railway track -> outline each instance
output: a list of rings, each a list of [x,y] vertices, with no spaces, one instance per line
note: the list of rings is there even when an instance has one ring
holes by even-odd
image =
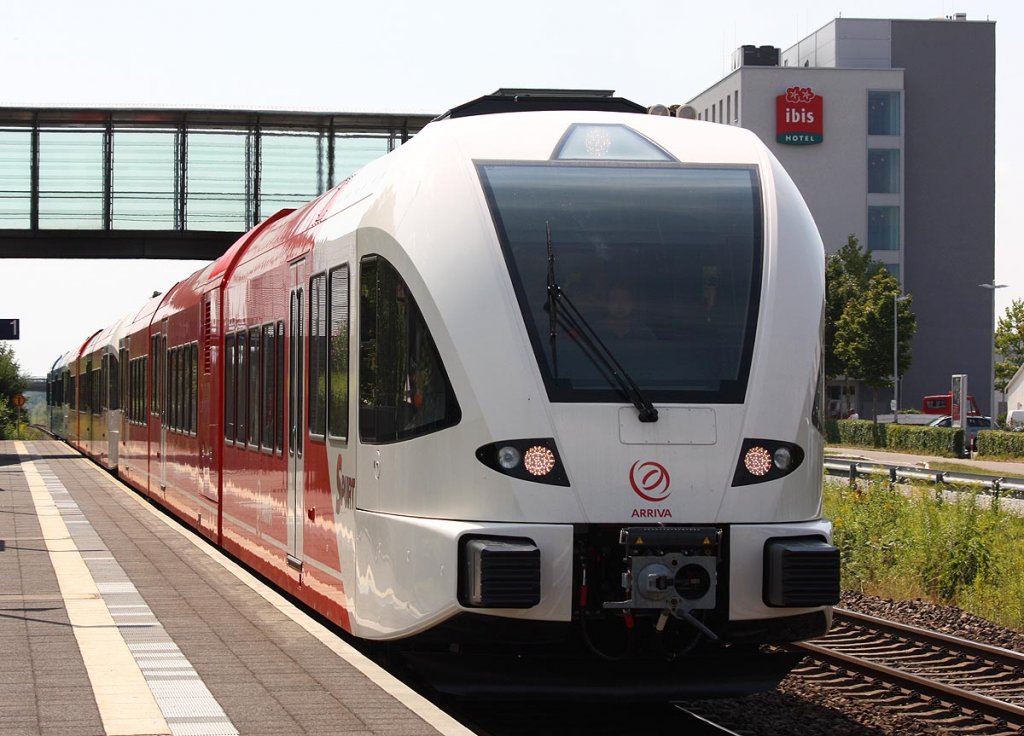
[[[905,693],[915,693],[927,700],[929,706],[921,711],[921,716],[950,725],[948,721],[971,713],[995,730],[981,730],[980,733],[1018,733],[1024,725],[1024,654],[906,625],[843,609],[836,609],[833,629],[827,636],[814,641],[792,645],[794,649],[801,650],[826,667],[806,666],[794,673],[820,682],[835,676],[835,669],[857,672],[875,683],[885,683]],[[859,688],[861,695],[886,700],[884,695],[872,693],[870,689]]]

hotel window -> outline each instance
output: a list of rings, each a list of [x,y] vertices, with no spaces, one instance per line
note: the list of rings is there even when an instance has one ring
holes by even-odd
[[[900,208],[893,206],[868,206],[868,249],[872,251],[883,250],[900,250]]]
[[[900,151],[896,149],[868,149],[868,193],[898,193],[900,189]]]
[[[900,135],[901,131],[900,92],[892,91],[869,91],[868,96],[868,135]]]

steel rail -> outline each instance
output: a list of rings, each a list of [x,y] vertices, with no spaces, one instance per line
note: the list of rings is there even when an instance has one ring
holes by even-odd
[[[1024,669],[1024,653],[962,638],[893,621],[838,607],[833,609],[834,619],[846,619],[854,622],[866,624],[872,627],[909,635],[918,639],[935,642],[955,647],[959,650],[976,654],[1009,666]]]
[[[740,734],[734,731],[683,705],[676,703],[675,707],[687,715],[696,720],[701,731],[710,736],[714,734],[719,734],[723,736],[740,736]]]
[[[937,681],[864,658],[831,649],[824,643],[798,642],[787,646],[792,649],[805,651],[821,662],[834,665],[871,677],[881,678],[897,686],[930,697],[936,697],[947,702],[994,718],[1008,720],[1015,723],[1024,723],[1024,707],[1016,705],[953,685]],[[867,626],[921,638],[925,644],[940,642],[954,650],[958,649],[1020,668],[1024,665],[1024,656],[1016,652],[902,624],[837,608],[839,615]]]

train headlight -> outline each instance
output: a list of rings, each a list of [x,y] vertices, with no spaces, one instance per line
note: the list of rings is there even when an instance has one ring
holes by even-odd
[[[793,459],[792,453],[788,447],[782,446],[775,450],[773,454],[773,459],[775,467],[782,471],[787,471],[791,466]]]
[[[506,445],[497,451],[497,460],[499,465],[506,470],[511,470],[519,465],[522,456],[519,450],[514,447]]]
[[[569,481],[553,438],[507,440],[482,446],[475,453],[478,460],[486,466],[500,473],[522,480],[565,486],[570,486]]]
[[[554,468],[556,464],[554,454],[551,450],[543,446],[537,445],[529,448],[523,456],[523,463],[525,468],[531,475],[540,477],[548,475]]]
[[[803,461],[804,451],[797,444],[775,440],[747,438],[743,441],[732,484],[734,486],[747,485],[775,480],[789,474],[798,468]]]
[[[772,469],[772,455],[763,447],[759,446],[755,446],[748,449],[743,458],[743,464],[749,474],[760,477],[766,475]]]

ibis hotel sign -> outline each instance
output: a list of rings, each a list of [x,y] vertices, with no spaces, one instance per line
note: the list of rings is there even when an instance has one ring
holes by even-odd
[[[777,143],[799,145],[820,144],[823,139],[823,98],[808,87],[793,86],[787,89],[785,94],[776,97]]]

